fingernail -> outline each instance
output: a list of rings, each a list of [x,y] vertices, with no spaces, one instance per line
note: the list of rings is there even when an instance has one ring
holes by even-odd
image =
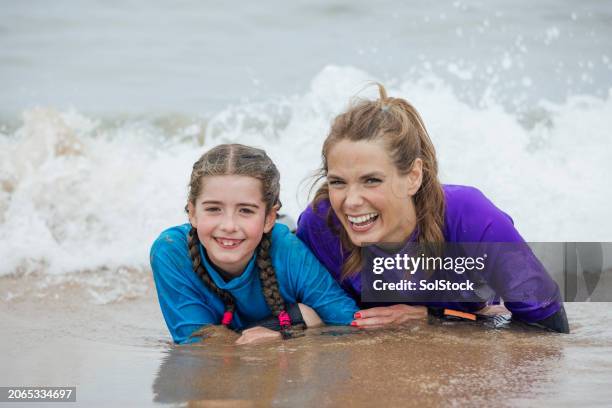
[[[358,325],[356,321],[352,321],[351,324],[351,326],[357,326]]]
[[[362,317],[360,312],[356,312],[354,315],[355,320],[356,319],[360,319]]]

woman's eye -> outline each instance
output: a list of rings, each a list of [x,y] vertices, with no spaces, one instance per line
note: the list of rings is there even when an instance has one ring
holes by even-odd
[[[344,185],[344,182],[340,180],[329,180],[328,183],[331,186],[336,187],[340,187]]]
[[[377,178],[369,178],[367,179],[366,180],[366,184],[377,184],[382,182],[382,180]]]

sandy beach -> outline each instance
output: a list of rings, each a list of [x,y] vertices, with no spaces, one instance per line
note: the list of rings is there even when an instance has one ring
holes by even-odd
[[[400,329],[366,332],[346,327],[331,327],[309,330],[304,337],[257,346],[234,346],[236,334],[220,331],[200,345],[176,346],[171,343],[161,315],[152,283],[144,275],[146,292],[136,297],[98,305],[94,297],[71,285],[59,285],[1,301],[0,316],[6,325],[0,343],[3,363],[0,384],[8,386],[77,386],[77,404],[66,402],[66,406],[147,406],[161,404],[197,406],[368,406],[381,403],[394,406],[446,405],[457,406],[493,404],[504,406],[554,405],[558,406],[605,405],[612,397],[609,381],[612,375],[612,306],[608,303],[586,303],[566,304],[573,334],[564,335],[521,329],[494,330],[468,324],[415,323]],[[19,282],[35,281],[37,277],[1,278],[2,298],[6,299],[8,290]]]

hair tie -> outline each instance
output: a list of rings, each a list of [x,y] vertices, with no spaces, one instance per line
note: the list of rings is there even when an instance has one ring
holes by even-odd
[[[289,315],[286,311],[283,310],[283,311],[279,313],[278,318],[279,322],[281,327],[286,327],[291,326],[291,319]]]
[[[226,326],[228,326],[231,322],[233,318],[233,313],[230,311],[225,311],[222,318],[222,324]]]

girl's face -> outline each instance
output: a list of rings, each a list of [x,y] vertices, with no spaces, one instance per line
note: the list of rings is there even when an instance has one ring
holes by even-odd
[[[394,242],[403,242],[409,237],[416,225],[416,216],[412,197],[419,189],[422,179],[422,160],[416,159],[411,171],[405,175],[400,174],[391,160],[381,140],[373,141],[354,141],[343,140],[333,145],[328,152],[328,171],[327,178],[331,205],[354,245],[361,246],[367,243]]]
[[[261,182],[253,177],[232,175],[206,176],[202,184],[202,190],[194,205],[188,204],[190,224],[197,229],[198,237],[205,248],[210,259],[215,265],[231,275],[238,276],[243,272],[260,242],[263,234],[271,231],[277,216],[274,209],[266,216],[266,207],[262,197],[262,189]]]

